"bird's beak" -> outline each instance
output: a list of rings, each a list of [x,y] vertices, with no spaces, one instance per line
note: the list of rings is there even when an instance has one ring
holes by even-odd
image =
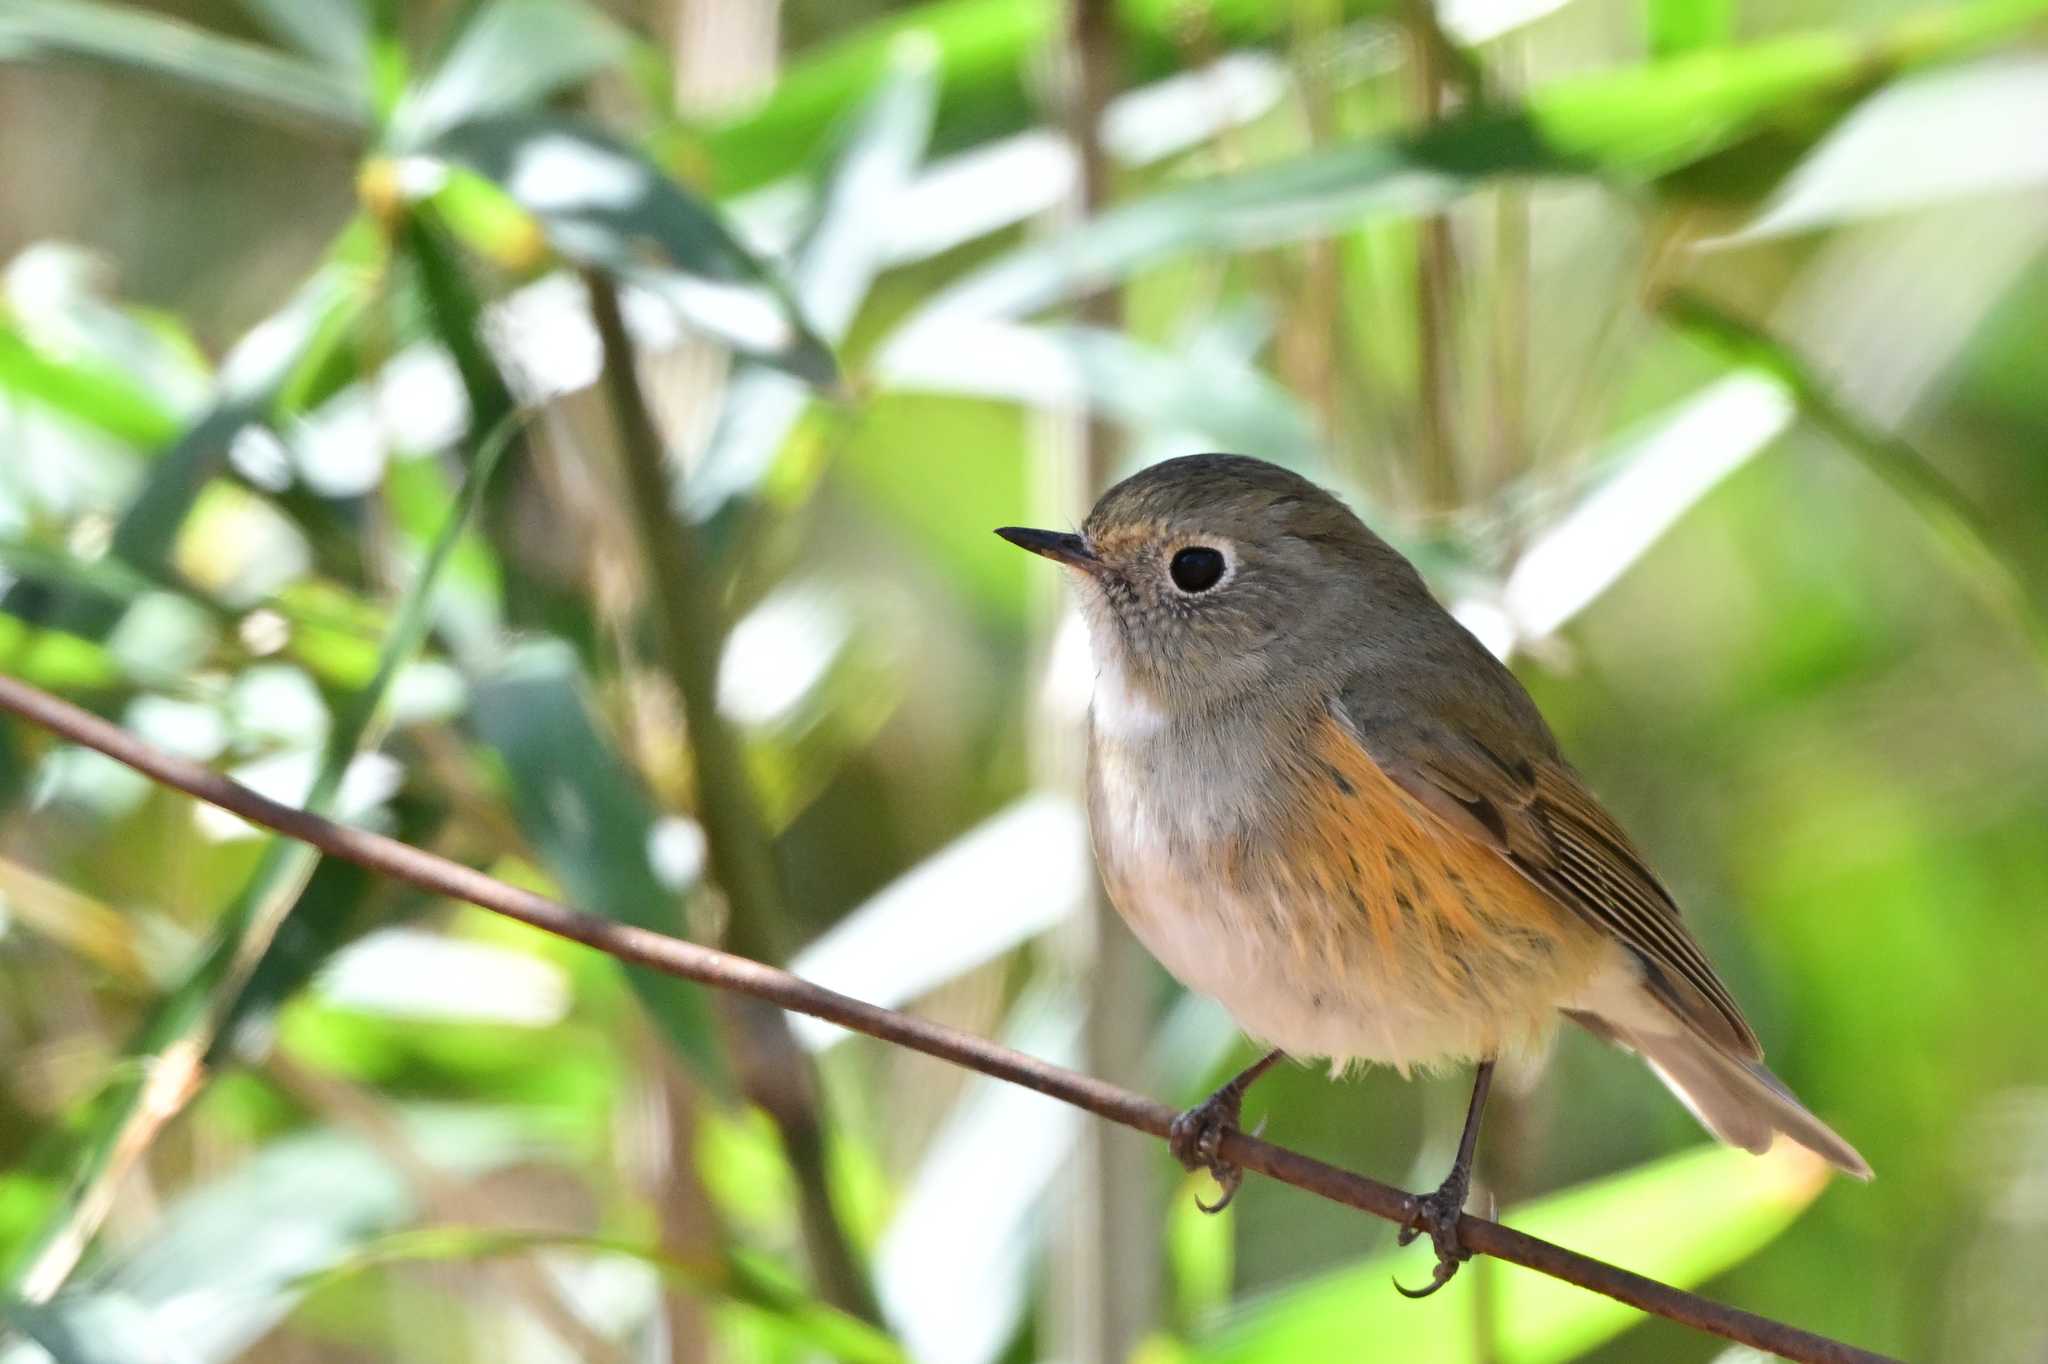
[[[1101,561],[1092,553],[1083,537],[1073,534],[1018,527],[1003,527],[996,530],[996,534],[1016,546],[1064,564],[1091,572],[1100,566]]]

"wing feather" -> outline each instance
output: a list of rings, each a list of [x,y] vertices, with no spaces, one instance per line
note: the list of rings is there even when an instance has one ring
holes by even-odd
[[[1760,1060],[1761,1046],[1733,999],[1682,920],[1677,906],[1630,839],[1563,761],[1549,755],[1506,759],[1470,735],[1444,727],[1425,732],[1363,728],[1347,713],[1343,717],[1369,753],[1393,781],[1458,832],[1492,847],[1531,883],[1630,949],[1644,965],[1646,983],[1676,1014],[1734,1056]]]

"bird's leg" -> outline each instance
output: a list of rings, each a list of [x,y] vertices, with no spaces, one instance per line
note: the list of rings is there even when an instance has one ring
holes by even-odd
[[[1490,1058],[1479,1064],[1455,1161],[1446,1179],[1433,1194],[1414,1199],[1415,1209],[1398,1235],[1398,1244],[1406,1246],[1425,1230],[1431,1237],[1438,1259],[1429,1284],[1419,1289],[1408,1289],[1396,1281],[1395,1288],[1405,1296],[1417,1299],[1429,1296],[1449,1281],[1470,1254],[1458,1241],[1457,1224],[1470,1188],[1476,1144],[1495,1062]]]
[[[1238,1128],[1243,1098],[1250,1085],[1285,1055],[1277,1048],[1250,1065],[1200,1103],[1173,1118],[1168,1137],[1171,1153],[1189,1170],[1207,1168],[1222,1190],[1222,1196],[1212,1204],[1196,1199],[1197,1205],[1206,1213],[1218,1213],[1231,1202],[1242,1180],[1242,1169],[1219,1158],[1218,1152],[1223,1133]]]

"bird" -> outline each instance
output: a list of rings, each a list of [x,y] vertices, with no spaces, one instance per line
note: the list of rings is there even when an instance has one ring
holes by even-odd
[[[1093,849],[1109,899],[1139,940],[1183,986],[1217,1000],[1266,1054],[1172,1123],[1168,1144],[1181,1163],[1217,1179],[1216,1211],[1234,1198],[1243,1174],[1217,1154],[1253,1082],[1284,1058],[1429,1071],[1472,1065],[1473,1087],[1452,1169],[1435,1192],[1415,1198],[1400,1243],[1428,1234],[1438,1261],[1422,1297],[1444,1286],[1468,1254],[1457,1235],[1493,1073],[1529,1074],[1564,1021],[1636,1054],[1718,1140],[1761,1154],[1781,1134],[1857,1178],[1870,1178],[1869,1164],[1765,1067],[1760,1041],[1637,845],[1589,789],[1518,679],[1434,598],[1417,569],[1331,493],[1295,472],[1250,456],[1203,453],[1154,463],[1108,489],[1075,533],[1003,526],[996,534],[1065,568],[1097,668],[1088,721],[1088,814]]]

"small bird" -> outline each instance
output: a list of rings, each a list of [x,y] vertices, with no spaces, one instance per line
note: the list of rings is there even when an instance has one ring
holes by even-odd
[[[1327,491],[1283,468],[1249,457],[1210,453],[1149,466],[1103,494],[1078,534],[1009,527],[995,533],[1070,570],[1098,670],[1090,712],[1089,811],[1094,850],[1111,900],[1139,939],[1185,986],[1220,1001],[1243,1030],[1273,1050],[1173,1123],[1170,1147],[1187,1168],[1210,1170],[1228,1204],[1242,1176],[1216,1153],[1252,1082],[1284,1056],[1413,1068],[1475,1063],[1475,1080],[1456,1159],[1441,1187],[1418,1200],[1400,1242],[1428,1233],[1438,1261],[1424,1296],[1445,1284],[1466,1256],[1456,1234],[1494,1065],[1532,1066],[1564,1018],[1638,1055],[1721,1141],[1762,1153],[1779,1132],[1864,1180],[1869,1165],[1763,1066],[1760,1043],[1643,856],[1566,760],[1536,706],[1511,673],[1434,600],[1415,568]]]

